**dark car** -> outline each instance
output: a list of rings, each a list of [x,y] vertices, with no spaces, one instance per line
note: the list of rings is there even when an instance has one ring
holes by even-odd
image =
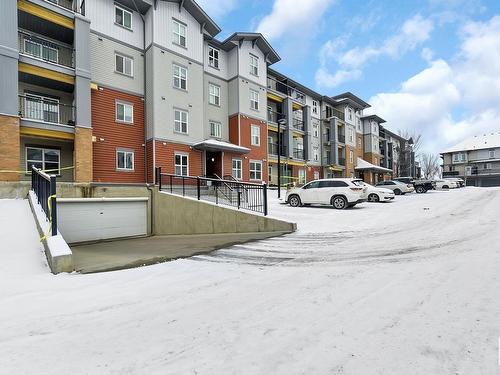
[[[394,179],[394,180],[413,185],[417,193],[425,193],[430,190],[434,190],[435,188],[433,183],[429,180],[416,180],[411,177],[399,177]]]

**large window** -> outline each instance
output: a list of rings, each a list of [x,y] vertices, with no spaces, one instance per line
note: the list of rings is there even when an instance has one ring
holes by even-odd
[[[318,149],[319,148],[315,147],[313,149],[313,157],[314,161],[319,161],[319,154]]]
[[[250,74],[257,76],[258,76],[259,66],[259,58],[251,54],[249,55],[250,67]]]
[[[128,103],[120,102],[116,101],[116,121],[119,121],[129,123],[133,123],[133,105]]]
[[[250,171],[249,169],[250,175],[250,180],[262,180],[262,162],[260,161],[252,161],[251,159],[250,164]]]
[[[118,149],[116,152],[116,164],[117,170],[125,170],[129,171],[134,170],[134,152],[132,151],[126,150],[122,150]]]
[[[241,180],[242,178],[242,160],[240,159],[232,159],[232,177],[236,179]]]
[[[349,162],[352,164],[353,163],[354,155],[352,150],[349,150]]]
[[[220,122],[212,121],[210,121],[210,133],[211,137],[220,138],[222,137],[222,133],[221,128],[222,126]]]
[[[60,150],[54,149],[43,148],[35,147],[26,147],[26,170],[31,172],[32,166],[47,171],[48,169],[52,173],[60,174]]]
[[[317,124],[313,124],[313,136],[317,138],[318,136],[319,138],[319,132],[318,128],[319,128]]]
[[[187,69],[178,65],[173,64],[173,83],[174,87],[184,90],[186,90],[187,86]]]
[[[210,66],[217,69],[219,68],[219,50],[211,46],[208,46],[208,60],[209,66]]]
[[[251,125],[251,145],[254,146],[260,146],[260,126],[256,125]]]
[[[174,43],[183,47],[186,47],[186,32],[187,26],[179,21],[173,20],[173,41]]]
[[[489,158],[495,158],[495,150],[489,150]]]
[[[209,86],[209,103],[218,106],[220,106],[220,87],[214,84],[210,83]]]
[[[313,100],[312,103],[312,113],[314,114],[318,114],[318,102],[315,100]]]
[[[129,57],[119,54],[115,54],[115,71],[122,74],[132,77],[133,77],[133,59]]]
[[[128,29],[132,29],[132,13],[129,11],[115,5],[115,23],[119,25]]]
[[[174,109],[174,131],[180,133],[187,134],[188,132],[188,112],[183,110],[178,109]]]
[[[179,153],[175,153],[175,174],[177,175],[188,176],[189,174],[188,159],[188,155],[186,154]]]
[[[254,110],[259,110],[259,92],[256,91],[251,89],[250,92],[250,108]]]

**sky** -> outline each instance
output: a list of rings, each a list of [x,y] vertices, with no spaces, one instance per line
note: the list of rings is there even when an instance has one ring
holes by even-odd
[[[500,0],[198,0],[198,2],[223,30],[217,37],[223,39],[235,31],[253,31],[262,33],[281,57],[281,61],[273,65],[273,68],[321,94],[330,96],[349,91],[369,102],[372,106],[366,113],[375,113],[387,120],[386,127],[393,131],[405,130],[422,135],[422,151],[437,153],[468,137],[500,130]]]

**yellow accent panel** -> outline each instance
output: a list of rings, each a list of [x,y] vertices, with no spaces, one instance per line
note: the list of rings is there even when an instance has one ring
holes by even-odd
[[[47,69],[24,63],[20,62],[18,68],[19,72],[23,72],[29,74],[35,75],[54,80],[74,85],[75,81],[74,77],[63,73],[57,72]]]
[[[18,9],[34,15],[38,17],[62,26],[70,29],[74,29],[74,21],[70,18],[66,17],[35,4],[29,2],[25,0],[18,0]]]
[[[268,124],[268,130],[269,130],[273,131],[278,132],[278,128],[273,125]]]
[[[304,134],[297,132],[294,131],[293,134],[294,138],[303,138],[304,136]]]
[[[98,89],[98,85],[95,83],[91,83],[90,87],[92,91],[93,90],[97,90]]]
[[[74,140],[74,133],[69,133],[52,130],[34,128],[24,127],[20,127],[20,134],[26,136],[35,136],[39,137],[52,138],[68,140]]]
[[[267,95],[268,98],[278,102],[283,102],[284,100],[284,99],[278,96],[268,92]]]
[[[300,104],[294,103],[292,104],[292,108],[298,110],[302,109],[302,106],[298,105]]]
[[[286,164],[294,166],[304,166],[307,164],[304,162],[288,161],[282,157],[281,159],[281,163],[282,165]],[[268,156],[268,162],[271,163],[277,163],[277,158],[276,158],[273,156]]]

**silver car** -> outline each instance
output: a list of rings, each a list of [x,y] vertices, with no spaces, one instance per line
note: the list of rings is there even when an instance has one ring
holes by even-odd
[[[375,186],[379,188],[382,188],[389,189],[393,191],[395,195],[405,195],[406,193],[410,193],[414,191],[414,187],[410,184],[406,184],[398,181],[393,180],[390,180],[386,181],[382,181],[378,182]]]

